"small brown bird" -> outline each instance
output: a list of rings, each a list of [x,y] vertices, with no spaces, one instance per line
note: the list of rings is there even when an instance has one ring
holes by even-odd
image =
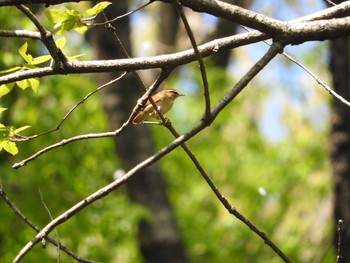
[[[180,96],[184,96],[185,95],[179,93],[174,89],[169,89],[167,90],[163,90],[155,94],[152,98],[161,113],[164,114],[169,111],[172,107],[175,100],[177,98]],[[152,105],[148,99],[147,101],[143,110],[142,110],[137,114],[133,120],[134,125],[135,124],[140,124],[148,117],[156,118],[158,119],[159,117],[157,112]]]

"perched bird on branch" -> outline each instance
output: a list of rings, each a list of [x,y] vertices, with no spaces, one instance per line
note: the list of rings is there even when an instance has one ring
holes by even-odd
[[[174,89],[166,89],[168,90],[163,90],[159,92],[152,96],[153,101],[154,101],[157,106],[159,111],[163,114],[167,112],[171,109],[176,98],[180,96],[184,96],[185,95],[179,93]],[[157,118],[158,120],[159,116],[157,112],[152,105],[148,99],[147,101],[144,108],[137,114],[133,120],[134,125],[135,124],[140,124],[148,117]]]

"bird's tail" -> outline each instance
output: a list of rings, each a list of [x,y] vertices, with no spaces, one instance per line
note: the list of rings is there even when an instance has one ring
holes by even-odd
[[[147,117],[147,114],[146,113],[141,111],[141,112],[138,113],[135,117],[132,122],[137,125],[137,124],[141,124]]]

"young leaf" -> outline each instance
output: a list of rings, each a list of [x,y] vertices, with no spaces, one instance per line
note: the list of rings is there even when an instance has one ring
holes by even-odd
[[[13,133],[14,134],[18,134],[23,131],[31,127],[32,126],[25,125],[27,126],[23,126],[19,128],[14,130]]]
[[[79,60],[76,58],[78,58],[85,55],[86,54],[79,54],[74,56],[68,57],[69,62],[70,61],[74,61],[75,62]]]
[[[1,69],[0,74],[8,74],[19,70],[22,68],[19,66],[15,66],[17,67],[9,68],[11,69],[2,70]]]
[[[65,12],[69,15],[69,19],[79,19],[81,18],[81,14],[77,11],[73,9],[71,10],[67,10],[67,12]]]
[[[30,86],[35,93],[39,87],[40,83],[39,79],[37,78],[32,78],[28,79],[28,80],[30,84]]]
[[[68,10],[64,9],[51,9],[45,12],[46,17],[54,24],[61,23],[62,23],[68,19],[69,19],[69,15],[67,13]]]
[[[0,113],[8,109],[6,108],[0,107]],[[1,126],[0,125],[0,127],[1,127]]]
[[[18,149],[15,143],[11,141],[4,141],[0,143],[1,145],[2,143],[2,147],[0,145],[0,149],[2,148],[6,151],[11,154],[14,155],[18,154]]]
[[[49,20],[55,24],[52,32],[57,34],[61,34],[65,31],[69,31],[73,29],[76,25],[77,21],[79,21],[81,17],[80,13],[74,10],[60,9],[52,9],[48,11],[45,14]]]
[[[74,29],[75,31],[82,35],[86,32],[88,28],[84,24],[80,22],[79,24],[78,22]]]
[[[30,83],[28,79],[23,79],[25,80],[17,81],[16,80],[16,84],[23,90],[24,90],[29,87],[30,87]]]
[[[101,12],[107,7],[111,4],[111,2],[107,2],[105,1],[97,4],[93,7],[84,12],[83,17],[86,17],[95,16]]]
[[[58,48],[62,49],[65,45],[66,43],[67,42],[65,37],[63,36],[59,38],[55,41],[55,42]]]
[[[12,127],[6,127],[2,124],[0,124],[0,142],[2,142],[10,139],[10,135],[11,133]]]
[[[20,55],[27,63],[31,64],[32,60],[32,56],[29,54],[27,54],[28,43],[26,41],[18,50],[18,51]]]
[[[34,65],[37,65],[48,61],[52,58],[51,55],[45,55],[41,56],[33,58],[32,63],[30,64]]]
[[[71,31],[73,28],[74,30],[74,28],[76,24],[76,19],[73,18],[73,19],[66,20],[66,21],[62,23],[62,31]]]
[[[9,84],[4,84],[0,85],[0,97],[1,97],[9,93],[13,89],[14,85],[14,83],[7,83]]]

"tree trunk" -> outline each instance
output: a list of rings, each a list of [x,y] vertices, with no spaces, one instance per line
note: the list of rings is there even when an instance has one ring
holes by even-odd
[[[228,36],[233,35],[237,32],[238,26],[237,24],[232,23],[232,22],[225,19],[220,19],[218,23],[215,31],[214,34],[210,37],[214,39]],[[232,50],[228,49],[220,52],[214,56],[213,57],[214,65],[217,67],[223,68],[227,68],[228,64],[229,64],[231,51]],[[230,3],[244,8],[248,8],[254,0],[224,0],[224,2]]]
[[[166,186],[162,177],[162,170],[158,164],[155,164],[140,173],[126,184],[129,196],[131,200],[148,208],[152,214],[152,220],[142,221],[138,227],[140,248],[145,262],[187,262],[174,216],[168,200]],[[112,87],[106,89],[102,95],[102,101],[110,122],[111,129],[119,128],[122,123],[127,119],[136,103],[137,99],[141,96],[143,91],[134,75],[130,73]],[[140,162],[154,153],[154,145],[148,129],[142,125],[130,127],[120,136],[114,138],[118,157],[121,162],[123,169],[128,170]],[[104,27],[97,27],[89,32],[88,37],[97,55],[97,59],[112,59],[124,57],[118,48],[115,41]],[[114,25],[117,30],[118,36],[130,54],[130,30],[128,18],[124,18]],[[107,17],[110,19],[127,12],[127,1],[124,0],[114,1],[113,8],[108,8],[106,12]],[[117,77],[116,73],[98,74],[98,82],[101,84]]]
[[[344,223],[341,235],[341,260],[338,262],[350,262],[350,176],[350,108],[335,99],[332,105],[332,126],[330,142],[331,146],[331,156],[333,172],[334,188],[334,214],[335,222],[341,219]],[[350,99],[350,85],[349,42],[348,38],[332,40],[330,46],[330,67],[333,79],[333,86],[335,91],[349,101]],[[337,249],[338,243],[337,233],[335,230],[335,237],[334,242]]]

